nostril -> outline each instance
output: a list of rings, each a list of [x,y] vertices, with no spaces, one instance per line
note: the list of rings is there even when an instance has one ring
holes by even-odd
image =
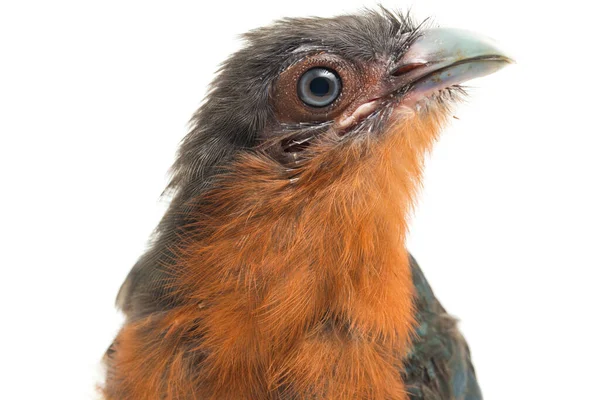
[[[415,63],[403,64],[398,66],[392,70],[391,75],[394,76],[400,76],[416,69],[426,66],[426,62],[413,62]]]

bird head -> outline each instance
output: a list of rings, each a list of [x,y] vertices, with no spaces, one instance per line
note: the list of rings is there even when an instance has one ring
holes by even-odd
[[[181,147],[180,156],[174,167],[173,187],[197,193],[213,176],[237,163],[237,180],[251,181],[252,176],[295,184],[299,190],[314,181],[316,173],[330,182],[349,177],[344,171],[363,170],[363,175],[382,174],[372,170],[374,165],[389,167],[381,159],[389,159],[401,169],[413,171],[399,180],[414,180],[419,171],[423,153],[428,150],[451,111],[451,106],[465,94],[460,83],[494,72],[512,62],[491,40],[466,30],[429,28],[423,24],[417,25],[407,16],[382,9],[329,18],[307,18],[285,19],[246,34],[246,45],[223,64],[204,103],[192,120],[193,128]]]

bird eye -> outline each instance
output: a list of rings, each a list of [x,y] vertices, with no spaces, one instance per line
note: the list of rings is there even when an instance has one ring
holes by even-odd
[[[333,103],[338,97],[341,91],[342,82],[337,73],[332,70],[325,68],[312,68],[305,72],[298,81],[298,85],[297,89],[299,98],[306,104],[313,107],[324,107]]]
[[[281,72],[272,87],[270,93],[273,109],[278,120],[287,123],[319,122],[330,121],[342,113],[361,91],[364,86],[364,77],[369,75],[362,73],[358,66],[336,55],[325,53],[320,53],[305,57],[292,63]]]

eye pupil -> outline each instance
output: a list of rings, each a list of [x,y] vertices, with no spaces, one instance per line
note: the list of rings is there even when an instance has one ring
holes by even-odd
[[[326,68],[312,68],[305,72],[298,81],[298,96],[304,103],[312,107],[324,107],[333,103],[339,96],[342,84],[338,74],[331,70]]]
[[[321,77],[317,77],[310,82],[310,89],[313,94],[317,96],[322,97],[328,94],[330,90],[330,86],[329,81],[325,78]]]

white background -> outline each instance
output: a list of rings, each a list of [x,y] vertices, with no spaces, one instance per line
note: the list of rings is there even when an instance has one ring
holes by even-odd
[[[98,362],[123,320],[112,305],[118,288],[144,247],[165,206],[157,200],[168,179],[166,174],[187,124],[219,62],[240,45],[236,35],[282,16],[330,15],[376,4],[365,0],[213,2],[189,2],[57,1],[13,1],[0,4],[0,158],[1,312],[0,398],[9,399],[94,399],[94,385],[100,376]],[[461,326],[471,346],[485,399],[597,399],[600,351],[598,327],[600,240],[600,150],[597,18],[589,6],[574,1],[554,6],[550,2],[441,0],[412,2],[413,13],[419,18],[433,16],[439,25],[472,29],[496,38],[519,63],[473,84],[471,100],[457,109],[456,117],[427,162],[425,185],[412,225],[409,246],[447,309],[462,320]],[[383,2],[390,7],[409,7],[411,3]]]

